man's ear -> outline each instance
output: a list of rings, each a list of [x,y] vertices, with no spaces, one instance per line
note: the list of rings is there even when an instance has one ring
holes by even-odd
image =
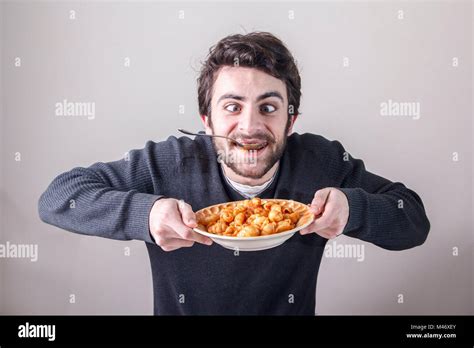
[[[205,115],[200,115],[202,122],[205,129],[206,134],[212,134],[212,130],[210,126],[210,120],[209,116]]]
[[[292,134],[293,130],[294,123],[295,123],[298,116],[298,114],[295,114],[288,117],[291,117],[290,124],[290,126],[289,126],[287,134],[288,136]]]

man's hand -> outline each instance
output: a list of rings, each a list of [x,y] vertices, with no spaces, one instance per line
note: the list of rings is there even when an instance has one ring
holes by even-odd
[[[212,240],[193,231],[192,228],[197,226],[196,218],[191,206],[183,201],[170,198],[162,198],[155,202],[149,214],[149,229],[156,243],[165,251],[172,251],[184,247],[191,247],[196,242],[208,245],[212,245]]]
[[[313,200],[310,205],[310,210],[315,214],[315,218],[314,222],[299,232],[303,235],[315,232],[322,237],[329,239],[333,239],[343,232],[348,220],[349,214],[349,205],[345,194],[336,188],[330,188],[332,187],[319,190],[315,193]]]

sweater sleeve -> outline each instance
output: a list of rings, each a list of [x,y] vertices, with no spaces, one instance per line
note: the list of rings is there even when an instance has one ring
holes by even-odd
[[[59,175],[53,180],[39,199],[38,210],[41,220],[47,223],[75,233],[119,240],[130,240],[134,239],[154,243],[149,230],[149,213],[155,201],[163,196],[155,194],[153,180],[158,180],[159,176],[154,165],[153,154],[156,143],[148,141],[144,149],[131,151],[121,160],[106,163],[98,162],[87,168],[77,167]]]
[[[399,182],[393,182],[367,171],[362,160],[353,158],[347,153],[339,142],[334,141],[339,157],[344,159],[342,183],[339,189],[346,195],[349,205],[349,218],[342,234],[369,242],[388,250],[403,250],[418,246],[424,243],[427,238],[430,227],[430,223],[425,212],[421,198],[414,192]]]

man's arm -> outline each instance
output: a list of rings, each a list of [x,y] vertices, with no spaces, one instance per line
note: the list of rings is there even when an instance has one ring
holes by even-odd
[[[358,238],[390,250],[405,250],[423,244],[428,236],[430,224],[420,197],[413,191],[407,188],[403,184],[398,182],[394,183],[369,172],[365,170],[364,163],[356,158],[353,162],[353,172],[348,176],[345,185],[340,190],[345,193],[349,203],[349,219],[343,233],[348,236]]]
[[[398,182],[394,183],[386,179],[367,171],[362,161],[351,157],[338,141],[332,141],[330,161],[326,165],[333,170],[330,174],[334,176],[335,182],[340,183],[339,187],[325,188],[317,191],[311,204],[311,209],[316,217],[315,222],[300,232],[301,234],[316,233],[325,238],[331,239],[342,233],[348,236],[360,239],[374,244],[388,250],[404,250],[423,244],[427,237],[430,227],[421,199],[416,193]]]
[[[153,180],[158,180],[162,174],[155,172],[153,148],[158,145],[149,140],[144,149],[130,151],[127,157],[121,160],[106,163],[98,162],[87,168],[77,167],[56,177],[41,196],[38,203],[38,209],[41,220],[45,222],[75,233],[91,235],[120,240],[127,240],[136,239],[154,243],[149,231],[149,213],[155,201],[162,197],[154,194]]]
[[[353,158],[349,156],[348,169],[340,189],[346,195],[349,205],[349,219],[344,229],[343,234],[370,242],[383,248],[391,250],[404,250],[423,244],[427,237],[430,229],[430,223],[426,215],[421,198],[413,191],[398,182],[393,182],[367,171],[362,160]],[[344,154],[343,146],[338,143],[339,151]]]

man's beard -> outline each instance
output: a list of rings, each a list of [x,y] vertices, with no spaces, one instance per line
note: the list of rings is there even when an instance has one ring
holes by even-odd
[[[256,161],[256,165],[248,165],[244,168],[238,160],[235,160],[235,150],[242,154],[247,152],[247,151],[236,145],[230,145],[230,141],[227,145],[216,138],[212,138],[213,147],[219,156],[218,158],[221,163],[223,163],[239,176],[255,179],[260,179],[279,161],[283,154],[287,143],[287,134],[289,126],[289,121],[282,138],[282,142],[278,144],[273,136],[267,133],[259,132],[251,134],[232,133],[228,136],[235,139],[253,139],[268,143],[265,149],[265,157],[257,156],[255,155],[254,161]],[[248,156],[252,159],[252,151],[248,151]],[[210,121],[210,126],[212,130],[213,134],[215,134],[214,129]],[[234,156],[231,155],[232,149],[234,152]]]

